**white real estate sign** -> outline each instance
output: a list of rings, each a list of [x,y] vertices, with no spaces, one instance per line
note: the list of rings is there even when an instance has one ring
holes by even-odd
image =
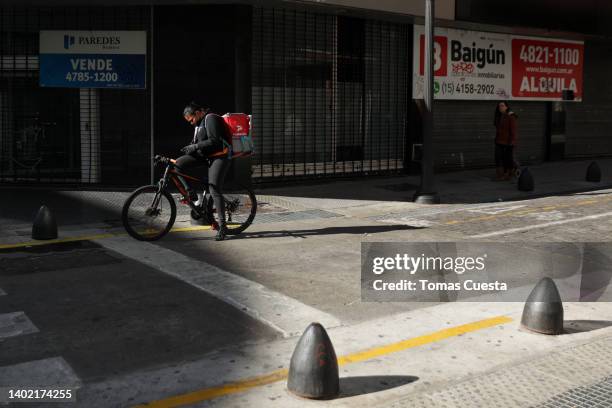
[[[445,28],[436,28],[434,39],[434,94],[436,99],[477,100],[561,100],[563,90],[573,90],[576,101],[581,101],[583,92],[582,82],[583,72],[584,42],[543,38],[515,36],[505,34],[460,30]],[[424,27],[414,25],[413,98],[422,100],[424,81]]]

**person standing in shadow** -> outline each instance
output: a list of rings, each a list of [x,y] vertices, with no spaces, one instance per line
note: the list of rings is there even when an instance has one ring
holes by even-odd
[[[506,100],[498,103],[495,110],[494,123],[496,129],[495,146],[496,181],[510,180],[514,171],[514,149],[517,139],[517,116],[510,108]]]

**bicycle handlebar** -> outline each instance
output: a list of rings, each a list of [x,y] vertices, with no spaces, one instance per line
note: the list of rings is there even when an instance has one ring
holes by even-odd
[[[160,155],[156,155],[153,157],[154,165],[163,164],[163,165],[174,164],[176,163],[176,160],[171,158],[165,157]]]

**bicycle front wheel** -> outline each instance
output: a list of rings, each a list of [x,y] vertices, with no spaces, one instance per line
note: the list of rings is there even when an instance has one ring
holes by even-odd
[[[134,191],[128,198],[124,204],[122,212],[122,221],[125,228],[129,235],[138,240],[145,241],[152,241],[160,239],[170,231],[176,219],[176,205],[171,195],[165,190],[160,192],[157,186],[152,185],[150,186],[144,186]]]
[[[237,235],[244,231],[253,221],[255,217],[257,209],[257,201],[254,192],[246,187],[241,185],[235,185],[224,189],[223,195],[225,206],[225,215],[227,231],[227,235]],[[211,208],[213,200],[209,200],[209,211],[215,211]]]

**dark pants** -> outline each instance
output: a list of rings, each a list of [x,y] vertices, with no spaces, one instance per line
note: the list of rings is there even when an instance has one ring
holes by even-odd
[[[223,183],[227,172],[230,166],[230,159],[225,157],[212,159],[210,160],[206,158],[194,155],[183,155],[176,160],[176,165],[186,172],[192,169],[205,166],[208,166],[208,173],[207,177],[209,185],[209,191],[214,201],[215,207],[219,216],[219,221],[220,223],[225,220],[225,211],[224,202],[221,195],[222,193]]]
[[[496,167],[503,167],[505,171],[510,171],[514,168],[513,145],[504,145],[495,143],[495,159]]]

